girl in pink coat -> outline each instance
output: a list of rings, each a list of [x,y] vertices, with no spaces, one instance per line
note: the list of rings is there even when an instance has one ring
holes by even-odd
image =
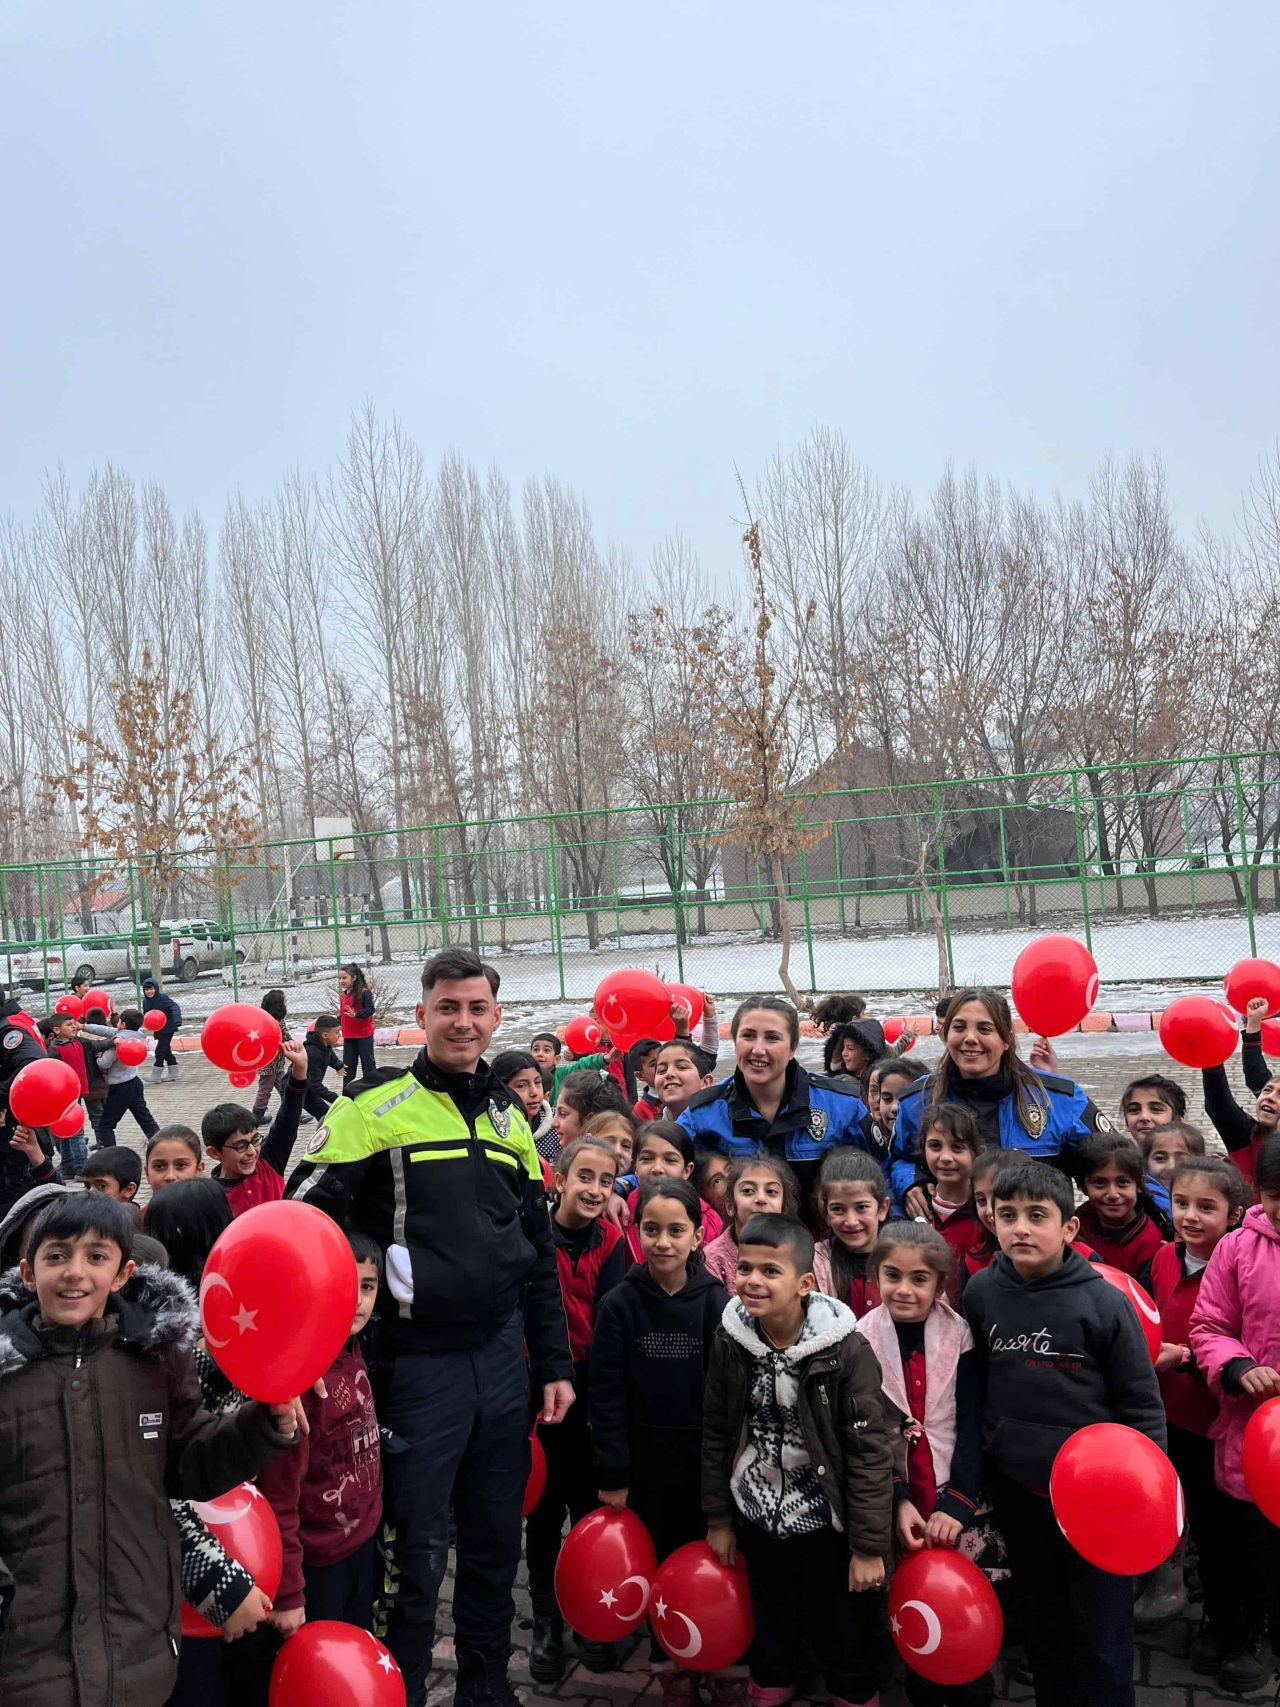
[[[1224,1634],[1226,1653],[1220,1677],[1244,1672],[1253,1688],[1253,1672],[1260,1669],[1267,1614],[1280,1631],[1280,1531],[1264,1518],[1250,1498],[1243,1472],[1243,1438],[1247,1423],[1260,1402],[1280,1396],[1280,1135],[1264,1142],[1255,1161],[1254,1182],[1260,1201],[1248,1210],[1241,1226],[1221,1239],[1207,1263],[1188,1333],[1195,1361],[1221,1405],[1210,1431],[1215,1443],[1214,1466],[1216,1483],[1230,1498],[1231,1551],[1240,1575],[1230,1599],[1239,1610],[1240,1627]]]

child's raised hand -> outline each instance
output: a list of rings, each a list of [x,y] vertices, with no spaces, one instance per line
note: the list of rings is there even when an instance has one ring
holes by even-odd
[[[1260,1032],[1262,1023],[1268,1016],[1270,1001],[1264,996],[1256,996],[1248,1001],[1245,1014],[1246,1020],[1246,1033],[1253,1034]]]
[[[240,1605],[222,1627],[222,1637],[225,1642],[232,1642],[256,1629],[271,1612],[272,1604],[268,1597],[255,1584]]]
[[[272,1610],[268,1613],[267,1622],[286,1640],[302,1628],[306,1620],[305,1608],[299,1607],[280,1611]]]
[[[20,1124],[15,1128],[10,1141],[11,1147],[26,1156],[33,1166],[40,1166],[46,1159],[34,1130],[26,1125]]]
[[[710,991],[702,991],[704,1006],[704,1016],[714,1017],[716,1013],[716,998]]]
[[[926,1524],[919,1511],[910,1500],[904,1500],[898,1507],[896,1522],[896,1530],[898,1543],[902,1551],[910,1553],[922,1549],[926,1543]]]
[[[1036,1070],[1051,1073],[1058,1072],[1059,1060],[1051,1042],[1046,1036],[1037,1036],[1031,1047],[1029,1054],[1029,1065]]]
[[[305,1045],[286,1037],[281,1042],[281,1053],[293,1068],[293,1076],[301,1081],[306,1081],[308,1064]]]
[[[1275,1369],[1268,1366],[1258,1366],[1245,1372],[1240,1379],[1240,1385],[1243,1392],[1257,1398],[1267,1398],[1280,1395],[1280,1376]]]
[[[628,1489],[598,1490],[598,1498],[602,1504],[615,1508],[625,1507],[627,1503]]]
[[[963,1526],[957,1519],[936,1510],[929,1519],[925,1527],[925,1546],[955,1548],[958,1544],[963,1532]]]
[[[670,1016],[677,1030],[677,1035],[682,1035],[687,1031],[691,1015],[690,1010],[682,1001],[674,1000],[670,1008]]]
[[[736,1558],[736,1538],[731,1524],[723,1523],[711,1525],[707,1533],[707,1544],[721,1565],[732,1568]]]
[[[885,1571],[883,1560],[878,1557],[869,1557],[854,1553],[850,1561],[848,1585],[850,1592],[857,1593],[878,1589],[884,1585]]]

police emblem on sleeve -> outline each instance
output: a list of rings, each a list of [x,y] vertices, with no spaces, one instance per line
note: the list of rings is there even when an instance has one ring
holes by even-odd
[[[5,1051],[16,1049],[20,1045],[27,1034],[19,1028],[14,1028],[4,1033],[3,1037],[0,1041],[0,1045]]]
[[[491,1103],[489,1107],[489,1118],[496,1134],[500,1138],[504,1139],[508,1136],[511,1122],[510,1111],[504,1107],[500,1107],[495,1103]]]
[[[828,1113],[824,1110],[811,1107],[809,1113],[809,1124],[811,1132],[815,1140],[821,1140],[825,1135],[828,1124]]]
[[[319,1129],[310,1142],[305,1153],[309,1155],[318,1152],[328,1141],[330,1134],[330,1130],[327,1124],[323,1124]]]
[[[1097,1110],[1095,1117],[1095,1131],[1102,1133],[1110,1133],[1116,1130],[1113,1124],[1105,1114],[1101,1110]]]

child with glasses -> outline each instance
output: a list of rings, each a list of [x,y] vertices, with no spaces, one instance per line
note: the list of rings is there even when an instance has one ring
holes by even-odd
[[[210,1175],[224,1187],[234,1217],[261,1203],[279,1201],[284,1195],[284,1173],[295,1143],[307,1085],[307,1057],[304,1045],[286,1038],[280,1049],[292,1071],[281,1087],[281,1103],[264,1142],[251,1108],[229,1102],[217,1104],[202,1117],[201,1136],[207,1153],[217,1162]]]

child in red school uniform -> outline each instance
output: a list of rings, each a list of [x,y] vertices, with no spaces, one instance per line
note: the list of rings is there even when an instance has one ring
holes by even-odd
[[[347,1235],[356,1263],[359,1289],[350,1338],[323,1378],[324,1395],[312,1390],[302,1400],[308,1426],[293,1453],[270,1464],[258,1481],[279,1522],[283,1548],[283,1570],[267,1621],[287,1639],[307,1621],[338,1620],[372,1632],[376,1582],[376,1534],[382,1515],[380,1440],[369,1377],[358,1339],[375,1309],[383,1262],[381,1248],[365,1234],[354,1232]]]
[[[343,1064],[348,1084],[367,1078],[375,1071],[374,1036],[375,1001],[363,971],[354,962],[341,967],[339,974],[340,1001],[339,1008],[340,1025],[343,1042]]]
[[[961,1104],[943,1104],[932,1110],[923,1124],[919,1142],[920,1157],[928,1173],[929,1223],[942,1234],[955,1259],[947,1283],[947,1298],[953,1306],[958,1303],[961,1271],[965,1269],[968,1252],[985,1244],[985,1229],[979,1217],[972,1187],[972,1171],[981,1147],[976,1121],[971,1111]]]
[[[1146,1167],[1139,1146],[1128,1136],[1112,1132],[1093,1134],[1081,1144],[1077,1153],[1078,1175],[1087,1200],[1078,1212],[1080,1234],[1099,1260],[1146,1283],[1150,1264],[1173,1230],[1150,1197],[1146,1187]]]
[[[870,1156],[850,1146],[838,1146],[825,1154],[817,1177],[816,1200],[819,1215],[831,1232],[815,1248],[814,1271],[816,1290],[847,1305],[859,1319],[881,1303],[873,1272],[869,1272],[870,1255],[891,1208],[888,1188],[878,1163]]]
[[[798,1216],[800,1193],[799,1181],[791,1168],[781,1160],[765,1156],[741,1158],[729,1167],[725,1200],[725,1225],[721,1233],[703,1248],[703,1258],[708,1271],[723,1284],[731,1298],[737,1295],[738,1241],[740,1230],[756,1214],[778,1213]],[[704,1197],[704,1215],[708,1202]]]
[[[615,1178],[616,1154],[608,1137],[587,1135],[563,1149],[556,1163],[555,1193],[558,1199],[551,1226],[574,1367],[576,1402],[562,1424],[538,1430],[548,1464],[545,1492],[526,1523],[526,1552],[533,1619],[529,1672],[536,1684],[556,1683],[565,1672],[564,1628],[554,1593],[554,1571],[565,1520],[575,1524],[597,1506],[588,1428],[587,1377],[598,1304],[626,1275],[625,1249],[620,1231],[602,1218]],[[578,1639],[579,1658],[592,1671],[612,1671],[617,1664],[613,1644]]]
[[[667,1121],[653,1121],[645,1124],[638,1132],[635,1159],[636,1186],[628,1196],[626,1205],[632,1216],[625,1236],[631,1262],[643,1261],[642,1243],[635,1218],[637,1205],[645,1187],[658,1178],[690,1180],[694,1170],[694,1148],[692,1139],[683,1127]],[[723,1219],[704,1201],[700,1206],[701,1244],[712,1242],[720,1236],[724,1227]]]
[[[1192,1668],[1206,1676],[1221,1669],[1234,1611],[1230,1598],[1231,1500],[1215,1485],[1211,1434],[1220,1407],[1190,1349],[1190,1325],[1210,1257],[1224,1236],[1239,1224],[1249,1203],[1250,1189],[1237,1169],[1223,1158],[1193,1158],[1180,1162],[1169,1181],[1175,1241],[1162,1247],[1151,1262],[1151,1292],[1160,1311],[1164,1340],[1156,1365],[1168,1424],[1168,1452],[1183,1487],[1189,1527],[1199,1558],[1205,1618],[1192,1646]]]
[[[261,1203],[279,1201],[284,1195],[284,1176],[296,1139],[307,1086],[307,1053],[303,1044],[287,1039],[282,1044],[282,1052],[293,1070],[281,1087],[281,1104],[264,1142],[252,1111],[239,1103],[222,1103],[209,1110],[202,1119],[201,1135],[206,1151],[217,1163],[211,1173],[226,1192],[234,1216]]]

